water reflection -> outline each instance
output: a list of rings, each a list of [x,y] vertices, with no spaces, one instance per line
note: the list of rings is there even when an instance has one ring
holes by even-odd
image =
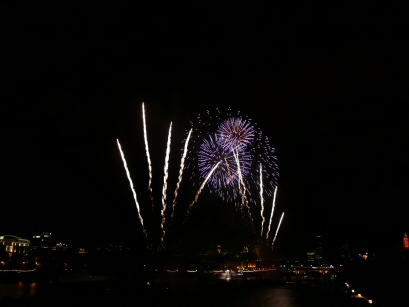
[[[39,303],[43,306],[50,306],[57,302],[64,302],[65,306],[86,306],[107,303],[127,305],[164,306],[256,306],[302,307],[306,306],[325,307],[330,306],[334,307],[351,306],[351,302],[346,301],[340,286],[340,281],[328,279],[318,279],[310,280],[294,277],[288,277],[282,280],[274,282],[264,281],[257,281],[239,285],[228,282],[211,284],[200,284],[196,279],[180,279],[165,284],[147,285],[143,286],[132,283],[126,283],[110,280],[103,280],[76,282],[38,283],[25,283],[21,282],[9,283],[0,283],[0,305],[2,305],[2,299],[13,298],[13,303],[21,301],[29,306],[34,302]]]
[[[34,283],[13,282],[11,283],[0,283],[0,297],[26,298],[35,296],[37,294],[38,284],[33,282]]]

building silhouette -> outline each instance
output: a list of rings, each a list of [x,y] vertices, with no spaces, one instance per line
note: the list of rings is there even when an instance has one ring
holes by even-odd
[[[307,254],[307,262],[317,264],[319,265],[323,263],[323,250],[322,237],[319,235],[318,234],[315,238],[315,247],[313,251],[308,251]]]
[[[318,235],[317,237],[316,235],[316,244],[315,255],[315,259],[318,264],[321,264],[323,261],[323,250],[322,237]]]

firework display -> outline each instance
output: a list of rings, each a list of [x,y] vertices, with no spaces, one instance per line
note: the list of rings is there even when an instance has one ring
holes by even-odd
[[[184,208],[185,222],[192,213],[192,209],[199,200],[199,196],[205,191],[216,196],[227,205],[231,205],[248,215],[255,228],[251,211],[258,210],[261,227],[257,232],[263,237],[265,217],[264,201],[273,198],[270,219],[266,236],[266,243],[268,239],[276,200],[277,182],[279,175],[275,150],[270,146],[268,137],[263,135],[260,128],[249,117],[243,117],[239,112],[234,114],[229,108],[224,112],[217,108],[214,112],[207,111],[204,115],[199,115],[196,120],[191,122],[191,126],[187,133],[181,158],[178,178],[173,196],[171,212],[167,214],[167,190],[169,177],[169,164],[172,164],[170,144],[171,140],[172,122],[169,127],[165,158],[160,215],[161,219],[160,229],[162,234],[160,240],[161,249],[165,249],[165,229],[170,226],[166,223],[166,216],[174,218],[179,190],[181,186],[183,173],[187,173],[190,178],[185,185],[185,190],[194,190],[196,186],[200,187],[188,206],[185,202],[178,205],[179,211]],[[152,204],[152,215],[156,212],[154,208],[152,168],[147,136],[147,129],[144,104],[142,104],[143,130],[145,149],[148,164],[149,180],[148,186],[149,194]],[[146,237],[148,239],[137,199],[135,190],[119,140],[117,140],[118,146],[135,201],[139,219]],[[271,246],[274,244],[283,216],[282,215]],[[168,184],[173,184],[172,180]]]
[[[234,113],[229,109],[223,112],[218,108],[213,112],[208,111],[203,115],[199,115],[196,120],[191,122],[194,136],[192,142],[192,154],[188,158],[187,164],[191,171],[191,178],[193,182],[201,183],[215,164],[221,161],[220,165],[209,180],[207,185],[211,192],[217,195],[227,202],[242,206],[244,197],[250,205],[259,205],[260,185],[260,179],[259,165],[262,164],[263,188],[267,197],[271,197],[279,177],[277,161],[275,154],[275,149],[270,146],[268,137],[263,135],[262,131],[250,118],[241,116],[240,112]]]

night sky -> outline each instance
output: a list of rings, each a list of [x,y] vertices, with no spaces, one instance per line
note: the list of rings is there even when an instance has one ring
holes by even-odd
[[[148,189],[148,169],[144,146],[141,104],[145,102],[156,204],[160,206],[167,135],[171,120],[173,127],[168,188],[170,200],[174,190],[183,142],[192,119],[208,110],[231,107],[252,118],[269,138],[276,151],[280,173],[274,220],[272,224],[273,235],[281,212],[286,212],[274,248],[285,256],[304,255],[315,235],[322,235],[325,243],[335,248],[347,243],[361,251],[398,247],[404,232],[409,232],[408,210],[409,200],[408,89],[407,16],[399,5],[384,5],[370,1],[348,5],[287,2],[282,6],[210,4],[193,4],[188,1],[175,5],[156,3],[133,5],[128,3],[30,2],[2,7],[2,49],[1,158],[2,194],[0,233],[27,237],[45,231],[52,231],[66,241],[107,243],[112,242],[127,242],[144,248],[145,240],[116,143],[117,138],[121,141],[148,229],[158,233],[160,218],[149,218],[151,204]],[[182,239],[197,237],[197,242],[240,243],[249,236],[245,227],[230,217],[231,207],[204,193],[190,224],[175,231]],[[180,203],[188,203],[189,180],[183,179]]]

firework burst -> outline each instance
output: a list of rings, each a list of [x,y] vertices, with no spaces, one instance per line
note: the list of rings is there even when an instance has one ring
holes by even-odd
[[[199,185],[218,161],[223,161],[207,183],[210,192],[217,195],[227,202],[242,205],[243,201],[241,193],[245,192],[248,204],[258,206],[260,193],[261,187],[259,183],[260,173],[259,163],[262,163],[263,191],[267,197],[271,197],[279,177],[277,161],[275,154],[275,149],[270,146],[268,137],[264,136],[260,128],[248,117],[241,116],[240,112],[234,113],[229,109],[225,113],[218,109],[213,112],[208,111],[204,114],[198,116],[196,120],[191,122],[193,130],[195,136],[192,141],[192,154],[187,160],[187,166],[191,171],[191,179]]]
[[[217,133],[220,145],[228,151],[237,150],[241,148],[245,148],[247,145],[251,145],[254,140],[255,135],[255,131],[254,127],[249,120],[244,120],[240,117],[230,117],[222,122],[219,126],[216,133]]]
[[[227,190],[232,190],[232,193],[228,194],[228,200],[234,201],[238,194],[238,187],[240,187],[240,178],[239,165],[235,158],[235,154],[233,151],[227,150],[219,144],[217,135],[203,140],[203,142],[200,146],[199,151],[197,155],[200,178],[204,179],[208,177],[208,175],[216,164],[220,163],[219,167],[214,171],[213,176],[209,178],[208,185],[222,197],[224,192]],[[251,166],[251,157],[241,150],[238,154],[240,157],[242,174],[247,175],[248,170]]]
[[[184,142],[184,147],[180,163],[179,175],[173,197],[173,205],[171,213],[167,213],[167,193],[169,174],[168,168],[170,156],[170,150],[172,123],[169,128],[165,159],[162,193],[162,207],[160,211],[161,222],[160,227],[162,234],[160,241],[163,250],[165,246],[165,229],[170,226],[166,224],[166,217],[170,215],[173,220],[179,190],[184,172],[191,173],[189,184],[200,186],[194,198],[187,207],[187,218],[191,213],[192,208],[204,190],[221,198],[224,202],[233,204],[244,213],[248,214],[254,228],[254,222],[251,211],[258,207],[260,212],[261,224],[261,236],[263,236],[264,222],[264,200],[272,196],[274,191],[273,205],[267,232],[267,241],[274,211],[277,181],[279,176],[275,150],[270,146],[268,138],[262,134],[261,130],[250,118],[241,116],[239,111],[234,115],[229,108],[224,114],[218,108],[213,114],[208,110],[205,115],[199,115],[196,121],[191,122],[191,127]],[[142,103],[143,127],[143,133],[149,172],[149,181],[148,185],[152,209],[154,208],[152,182],[152,171],[148,145],[146,128],[145,107]],[[137,208],[139,220],[142,225],[144,234],[148,238],[140,211],[139,203],[136,198],[136,194],[121,146],[117,139],[118,145]],[[283,216],[282,215],[272,244],[274,244]]]

